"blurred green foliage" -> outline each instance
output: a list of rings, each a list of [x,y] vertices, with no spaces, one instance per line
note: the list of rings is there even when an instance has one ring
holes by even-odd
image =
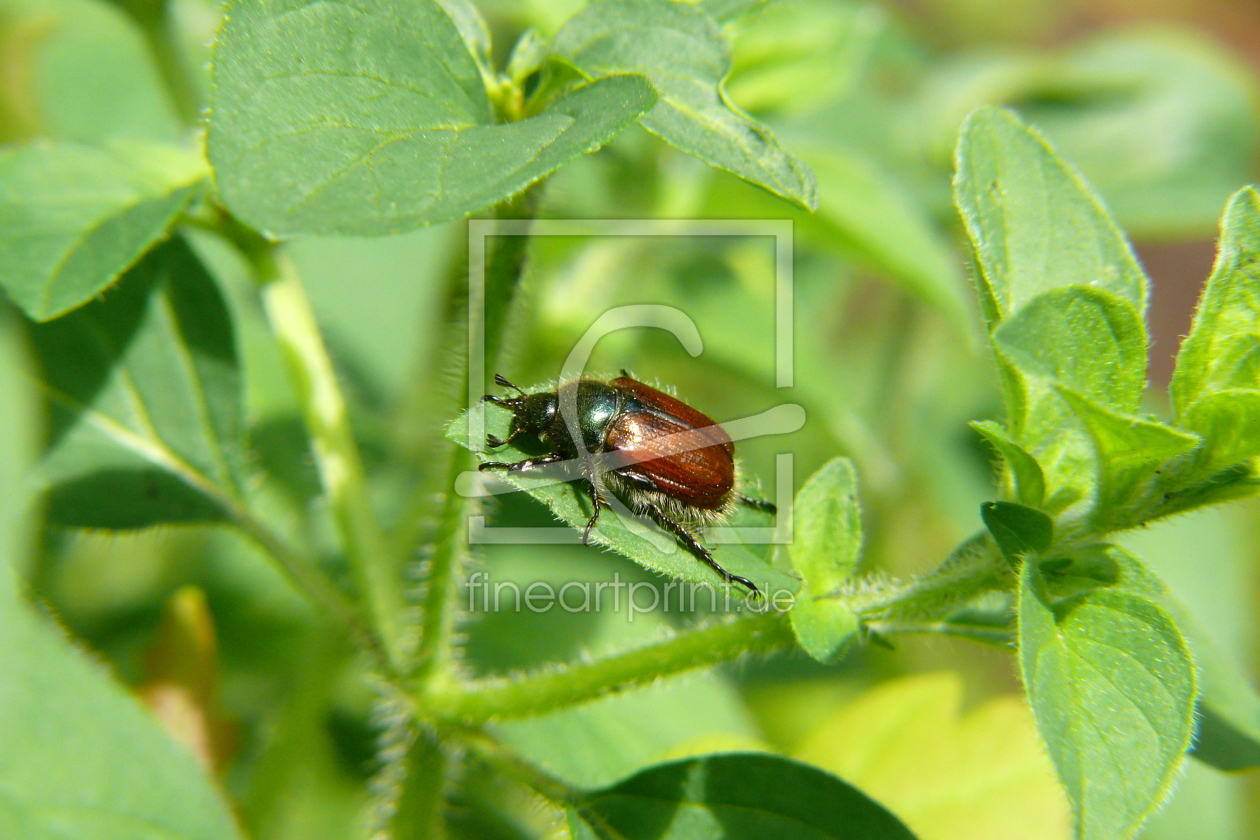
[[[976,419],[1008,420],[992,355],[981,347],[984,316],[966,279],[971,261],[951,200],[952,153],[962,118],[980,104],[1009,104],[1057,145],[1138,243],[1209,238],[1230,195],[1254,177],[1260,127],[1254,74],[1231,52],[1194,30],[1142,27],[1097,32],[1048,48],[1038,29],[1054,4],[1036,4],[1000,49],[981,37],[995,19],[991,2],[929,3],[956,23],[944,47],[923,23],[888,3],[788,0],[776,3],[705,2],[731,40],[731,77],[706,82],[774,134],[779,176],[804,161],[818,182],[815,214],[669,146],[689,147],[660,124],[631,125],[597,154],[575,158],[547,181],[539,218],[788,218],[794,223],[794,384],[775,388],[774,241],[767,237],[540,237],[533,241],[497,371],[529,387],[554,379],[575,340],[610,306],[640,303],[672,304],[695,320],[705,350],[694,359],[664,330],[618,331],[599,343],[590,367],[660,381],[720,422],[797,402],[808,419],[796,434],[739,442],[742,476],[769,498],[776,490],[776,454],[794,455],[793,492],[838,455],[855,465],[864,543],[857,569],[902,576],[926,571],[983,524],[979,505],[993,498],[995,450],[1015,460]],[[373,690],[368,666],[256,548],[229,528],[194,524],[115,534],[65,526],[138,525],[64,495],[33,515],[18,464],[35,460],[27,369],[46,329],[74,329],[74,317],[33,328],[13,306],[0,317],[0,545],[34,598],[131,688],[148,686],[167,604],[184,585],[204,590],[218,645],[215,716],[232,724],[217,781],[250,838],[357,838],[390,784],[381,758],[413,745],[394,699]],[[608,786],[654,763],[719,751],[760,750],[800,759],[836,773],[895,812],[923,840],[1069,836],[1069,815],[1021,704],[1013,658],[959,642],[898,635],[891,649],[866,645],[830,667],[796,652],[680,676],[569,709],[493,725],[497,739],[563,781],[586,787]],[[461,328],[467,228],[458,222],[376,239],[306,236],[288,247],[326,338],[369,478],[372,504],[395,538],[390,547],[413,586],[439,538],[432,502],[448,486],[446,424],[464,408]],[[133,5],[92,0],[0,0],[0,134],[9,157],[81,143],[165,144],[199,155],[202,140],[179,117],[205,105],[207,48],[221,9],[207,0],[172,0],[156,34],[136,22]],[[196,220],[147,259],[179,251],[224,297],[239,360],[247,444],[239,454],[240,499],[337,582],[349,578],[295,390],[246,263]],[[1121,540],[1157,570],[1234,665],[1254,665],[1260,540],[1254,501],[1164,521]],[[606,654],[654,640],[708,617],[704,608],[643,614],[515,611],[461,616],[466,672],[478,678]],[[82,753],[138,753],[138,765],[183,779],[194,772],[109,684],[24,606],[14,620],[49,647],[45,673],[117,726],[117,742],[80,744]],[[474,752],[448,786],[452,837],[557,837],[567,817]],[[1257,832],[1249,783],[1194,763],[1142,837],[1246,838]],[[498,582],[652,580],[638,564],[593,547],[485,545],[471,568]],[[486,0],[496,67],[527,28],[550,39],[583,4],[558,0]],[[1125,382],[1089,383],[1084,392],[1124,412],[1167,406],[1128,366]],[[234,829],[206,787],[191,783],[187,800],[142,816]],[[555,525],[547,509],[517,492],[487,506],[490,526]],[[133,260],[92,250],[93,269],[66,307],[89,301]],[[1089,274],[1077,228],[1043,247],[1059,257],[1065,284]],[[50,734],[4,742],[3,755],[46,749],[64,707],[45,707]],[[1077,480],[1083,456],[1042,477],[1051,495]],[[1137,333],[1088,356],[1144,354],[1147,340]],[[1064,356],[1082,355],[1074,317],[1055,335]],[[148,320],[141,328],[159,345],[178,322]],[[162,425],[132,415],[133,432],[165,441]],[[87,387],[87,396],[120,411],[126,395]],[[1046,319],[1096,303],[1076,295],[1045,312]],[[3,180],[0,216],[27,196]],[[174,441],[170,450],[195,463],[201,441]],[[776,190],[809,204],[807,181]],[[158,199],[182,207],[187,179]],[[1010,359],[1045,354],[1010,341]],[[134,209],[135,196],[124,190],[108,203]],[[211,364],[221,336],[201,336]],[[125,309],[126,295],[105,293],[105,305]],[[11,704],[0,688],[0,732]],[[1086,447],[1083,428],[1064,447]],[[172,362],[179,348],[151,351]],[[1035,812],[1041,835],[1024,830]]]

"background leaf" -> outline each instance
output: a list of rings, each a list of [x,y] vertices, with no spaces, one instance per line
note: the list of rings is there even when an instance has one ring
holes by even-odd
[[[1070,834],[1070,809],[1036,733],[1027,705],[1016,695],[997,696],[961,715],[965,687],[960,674],[937,672],[892,679],[873,687],[828,716],[805,736],[793,755],[844,778],[896,812],[921,840],[1063,840]]]
[[[174,218],[193,196],[193,185],[206,175],[200,160],[175,147],[122,142],[103,148],[60,143],[16,148],[0,157],[0,245],[8,255],[0,279],[9,295],[36,321],[54,318],[86,302],[110,284],[164,234]]]
[[[158,248],[137,265],[109,295],[59,320],[33,327],[33,341],[42,366],[52,412],[52,439],[42,468],[51,485],[49,516],[63,524],[83,527],[136,528],[163,522],[214,520],[223,515],[222,502],[232,497],[238,473],[240,390],[232,326],[218,288],[182,239],[176,237]]]
[[[1125,588],[1099,588],[1053,601],[1039,563],[1025,563],[1019,580],[1019,656],[1024,682],[1040,733],[1071,800],[1077,836],[1083,840],[1115,840],[1131,837],[1168,794],[1194,733],[1195,669],[1185,642],[1172,619],[1158,604]]]
[[[384,0],[355,5],[336,2],[305,6],[294,0],[231,3],[216,49],[213,106],[207,148],[224,201],[242,220],[281,237],[303,233],[386,234],[460,217],[503,200],[577,156],[595,150],[654,104],[654,92],[642,77],[611,77],[572,91],[543,113],[514,123],[495,126],[481,73],[450,17],[435,0],[400,5]]]
[[[627,840],[692,840],[699,837],[729,840],[760,838],[843,838],[847,840],[914,840],[910,831],[882,806],[841,780],[813,767],[772,755],[734,753],[691,759],[652,767],[612,787],[589,795],[575,810],[599,837],[621,837]]]
[[[735,107],[726,97],[722,85],[731,68],[729,46],[720,25],[700,7],[668,0],[597,0],[573,17],[557,34],[552,49],[592,74],[641,73],[650,78],[661,99],[643,120],[644,126],[680,149],[811,210],[819,203],[810,169],[782,148],[769,130]]]
[[[802,647],[817,661],[828,663],[836,661],[856,635],[858,627],[857,616],[834,596],[853,572],[861,550],[861,520],[854,468],[848,459],[836,458],[815,472],[798,493],[794,513],[796,524],[790,551],[793,566],[802,576],[801,592],[789,615],[793,629]]]
[[[6,143],[42,137],[93,144],[125,138],[153,141],[175,141],[181,130],[149,48],[137,26],[118,5],[100,0],[5,0],[0,5],[0,41],[20,70],[0,81],[0,136]]]
[[[20,599],[9,558],[0,558],[0,636],[6,640],[0,651],[0,669],[5,675],[0,692],[0,834],[32,840],[60,840],[67,837],[90,837],[96,840],[227,840],[239,837],[227,808],[192,756],[167,738],[147,711],[108,678],[103,669],[85,660],[59,633]]]

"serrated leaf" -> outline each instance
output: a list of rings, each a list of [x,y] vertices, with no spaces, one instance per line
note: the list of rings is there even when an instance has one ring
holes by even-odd
[[[636,520],[629,521],[605,511],[591,535],[591,542],[609,547],[651,570],[674,578],[721,587],[726,585],[716,573],[677,544],[675,540],[652,526]],[[586,492],[579,490],[576,478],[557,484],[555,479],[522,473],[505,473],[499,470],[496,475],[546,505],[555,516],[580,533],[592,514]],[[799,580],[768,563],[740,545],[722,545],[714,549],[715,558],[728,572],[751,579],[771,602],[777,593],[795,594],[801,586]],[[446,438],[462,446],[468,447],[467,413],[453,421],[446,429]],[[506,412],[492,411],[486,415],[486,431],[503,439],[508,436]],[[510,445],[494,450],[493,460],[507,462],[520,461],[530,456],[522,450]],[[748,591],[737,584],[728,584],[733,591],[744,595]],[[482,461],[491,460],[484,452],[477,452]]]
[[[811,210],[817,207],[818,200],[813,175],[809,168],[781,147],[769,130],[729,102],[722,85],[731,68],[729,43],[720,25],[702,7],[669,0],[596,0],[568,21],[555,37],[552,49],[591,74],[641,73],[649,77],[661,98],[643,121],[644,126],[682,150]]]
[[[674,762],[651,767],[612,787],[589,794],[571,810],[569,816],[575,835],[632,840],[693,840],[699,838],[800,840],[826,838],[849,840],[914,840],[914,835],[885,808],[845,782],[817,768],[770,754],[728,753]]]
[[[81,305],[113,283],[119,275],[165,234],[177,213],[186,205],[206,173],[199,159],[174,146],[120,142],[103,149],[64,142],[13,148],[0,157],[0,246],[7,256],[0,274],[0,283],[32,320],[49,320]]]
[[[82,527],[137,528],[163,522],[215,520],[223,516],[222,501],[233,494],[239,457],[240,387],[232,327],[226,307],[215,284],[183,240],[177,237],[157,248],[131,270],[110,294],[63,318],[31,328],[33,341],[42,369],[52,413],[52,439],[41,469],[50,486],[49,518],[62,524]]]
[[[936,671],[881,682],[829,716],[802,739],[793,756],[843,777],[892,809],[923,840],[1063,840],[1069,835],[1070,813],[1066,798],[1036,733],[1027,705],[1016,694],[994,697],[963,715],[964,683],[958,673]]]
[[[1054,530],[1053,520],[1043,512],[1014,503],[998,501],[985,503],[981,507],[983,522],[1009,563],[1016,566],[1030,555],[1041,554],[1048,550],[1053,542]]]
[[[986,439],[1002,457],[1007,467],[1005,474],[1010,484],[1010,494],[1021,503],[1030,507],[1038,507],[1045,499],[1045,486],[1044,477],[1040,466],[1034,458],[1011,438],[1005,427],[991,421],[975,421],[968,424]]]
[[[1025,562],[1019,581],[1019,639],[1021,671],[1037,725],[1072,803],[1076,836],[1084,840],[1126,840],[1134,835],[1143,821],[1159,806],[1171,788],[1194,730],[1195,670],[1187,645],[1172,618],[1155,601],[1121,588],[1098,588],[1057,600],[1051,598],[1040,564]]]
[[[1189,426],[1192,421],[1192,408],[1204,395],[1223,390],[1260,388],[1260,196],[1252,186],[1235,193],[1228,204],[1222,223],[1221,241],[1216,262],[1201,297],[1190,334],[1182,343],[1170,387],[1170,395],[1176,416]],[[1211,421],[1206,415],[1200,415],[1200,421]],[[1206,431],[1191,425],[1196,431]]]
[[[858,632],[857,616],[834,596],[853,572],[860,554],[862,533],[855,472],[849,459],[835,458],[816,471],[798,493],[794,511],[796,526],[790,552],[793,566],[802,576],[801,592],[789,615],[797,639],[809,655],[820,662],[829,663],[838,660]]]
[[[577,156],[597,149],[656,102],[650,84],[640,76],[615,76],[572,90],[545,111],[518,122],[495,125],[480,70],[451,19],[436,0],[303,3],[298,0],[237,0],[229,5],[216,49],[208,151],[225,204],[247,223],[281,237],[307,233],[381,235],[457,218],[508,198]]]
[[[1049,290],[1067,286],[1087,285],[1127,300],[1138,314],[1145,311],[1149,284],[1127,241],[1095,194],[1038,133],[1023,123],[1010,110],[983,107],[971,115],[961,130],[956,158],[955,199],[978,260],[983,309],[991,328]]]
[[[1155,420],[1117,412],[1067,388],[1061,388],[1060,392],[1084,424],[1093,443],[1097,460],[1098,482],[1095,521],[1122,522],[1125,514],[1151,494],[1149,484],[1156,476],[1160,468],[1173,459],[1192,451],[1203,442],[1199,437],[1168,426]]]
[[[20,599],[9,557],[0,557],[0,663],[0,792],[0,835],[25,840],[62,840],[71,836],[104,840],[234,840],[240,837],[224,802],[192,756],[164,735],[151,715],[101,668],[73,649],[63,635]]]

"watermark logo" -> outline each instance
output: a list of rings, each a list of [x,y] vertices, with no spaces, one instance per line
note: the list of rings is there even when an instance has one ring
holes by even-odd
[[[571,613],[585,613],[609,610],[614,613],[625,612],[628,621],[633,622],[637,614],[674,611],[688,613],[701,609],[717,612],[785,613],[795,604],[795,594],[785,589],[776,590],[759,599],[732,599],[730,587],[719,589],[711,584],[669,580],[660,583],[647,581],[623,581],[615,571],[611,581],[570,581],[558,586],[545,581],[534,581],[523,586],[514,581],[494,581],[489,573],[478,571],[470,575],[466,585],[467,609],[470,614],[527,611],[543,614],[558,609]]]
[[[481,400],[483,383],[487,381],[485,276],[487,241],[491,236],[688,237],[771,237],[775,246],[774,273],[766,281],[774,286],[774,341],[775,381],[779,389],[793,386],[793,328],[792,221],[786,220],[473,220],[469,222],[469,357],[468,429],[470,449],[481,450],[485,440],[485,405]],[[582,376],[598,341],[609,333],[627,329],[652,329],[670,331],[693,358],[702,354],[704,344],[695,321],[680,309],[655,303],[615,307],[602,313],[575,343],[556,381],[567,382]],[[773,527],[714,526],[705,529],[705,544],[786,544],[792,541],[793,454],[780,452],[776,457],[773,499],[778,510]],[[559,410],[580,452],[579,462],[555,464],[529,473],[532,486],[570,481],[581,475],[599,485],[599,474],[629,464],[623,452],[589,454],[581,443],[575,389],[561,389]],[[572,544],[580,541],[580,534],[566,526],[532,527],[488,526],[483,515],[470,515],[467,525],[470,544]],[[786,403],[752,416],[720,423],[731,441],[794,432],[804,424],[805,414],[800,405]],[[683,550],[675,539],[629,509],[622,501],[610,493],[603,495],[624,524],[665,554]],[[456,480],[456,491],[468,497],[520,492],[519,488],[490,473],[467,471]],[[673,454],[712,445],[712,440],[705,435],[687,431],[664,440]],[[565,606],[559,593],[549,588],[536,590],[535,601]],[[664,603],[669,598],[654,588],[653,602]],[[469,580],[469,593],[473,598],[474,582]]]

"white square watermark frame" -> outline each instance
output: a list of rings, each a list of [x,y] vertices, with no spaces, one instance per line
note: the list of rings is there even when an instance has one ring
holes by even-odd
[[[776,388],[792,387],[794,380],[793,331],[793,222],[789,220],[627,220],[623,219],[581,220],[469,219],[468,378],[468,427],[470,448],[476,450],[484,436],[484,418],[479,409],[486,375],[485,340],[485,303],[487,238],[494,236],[636,237],[772,237],[775,243],[774,347]],[[787,544],[792,541],[793,455],[789,452],[776,454],[775,487],[776,521],[772,527],[706,527],[706,541],[716,544]],[[581,541],[578,533],[568,526],[487,527],[485,515],[471,515],[468,524],[469,544],[575,544]]]

